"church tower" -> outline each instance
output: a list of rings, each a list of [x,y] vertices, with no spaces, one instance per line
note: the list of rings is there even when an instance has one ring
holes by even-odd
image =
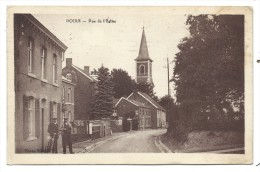
[[[153,61],[149,56],[146,39],[144,28],[143,26],[143,29],[141,41],[138,57],[135,59],[136,63],[136,81],[137,83],[146,82],[153,84],[152,75],[152,63]]]

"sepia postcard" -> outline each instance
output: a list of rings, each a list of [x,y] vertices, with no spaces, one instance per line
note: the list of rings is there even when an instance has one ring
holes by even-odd
[[[253,160],[253,127],[252,52],[252,7],[180,7],[172,6],[157,7],[151,6],[93,7],[15,6],[9,6],[7,10],[8,105],[8,153],[7,160],[8,164],[251,164]]]

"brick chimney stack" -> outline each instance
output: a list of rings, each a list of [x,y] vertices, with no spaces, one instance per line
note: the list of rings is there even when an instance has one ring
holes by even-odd
[[[88,75],[89,75],[89,66],[84,66],[84,73]]]
[[[72,58],[66,58],[66,66],[71,66],[72,64]]]

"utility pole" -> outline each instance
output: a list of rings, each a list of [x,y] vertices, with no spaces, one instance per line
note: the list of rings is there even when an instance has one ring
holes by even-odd
[[[167,68],[168,80],[167,79],[168,85],[168,96],[170,96],[170,87],[169,74],[169,61],[167,56]]]
[[[170,84],[169,71],[169,59],[167,54],[167,65],[162,67],[167,68],[167,80],[168,92],[168,96],[170,96]]]

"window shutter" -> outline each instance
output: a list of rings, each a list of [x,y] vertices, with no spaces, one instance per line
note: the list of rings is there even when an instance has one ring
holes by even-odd
[[[60,115],[60,107],[61,109],[60,104],[61,103],[57,103],[57,118],[58,124],[61,124],[60,118],[61,120]]]
[[[49,121],[50,119],[50,123],[53,116],[53,103],[54,102],[50,101],[50,115],[49,113],[50,117]]]
[[[39,99],[36,99],[35,102],[35,135],[38,139],[40,136],[40,123],[41,125],[40,121],[41,117],[40,119],[40,103]]]
[[[23,98],[23,139],[26,140],[29,136],[29,128],[28,126],[29,122],[28,115],[29,101],[29,97],[28,97],[24,95]]]

